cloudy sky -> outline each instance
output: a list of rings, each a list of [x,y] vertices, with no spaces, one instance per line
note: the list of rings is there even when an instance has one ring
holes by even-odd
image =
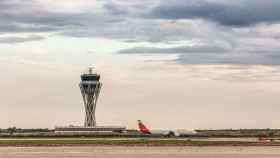
[[[233,0],[144,0],[140,1],[124,0],[0,0],[0,68],[1,74],[0,85],[1,89],[0,96],[0,128],[15,126],[23,128],[34,128],[45,127],[52,128],[56,125],[82,125],[84,120],[84,110],[81,96],[78,85],[80,79],[79,75],[89,66],[94,66],[101,74],[103,85],[97,108],[97,121],[99,125],[125,125],[131,128],[136,128],[136,119],[143,119],[150,128],[185,128],[189,129],[222,128],[280,128],[279,120],[280,104],[279,96],[280,92],[280,0]]]

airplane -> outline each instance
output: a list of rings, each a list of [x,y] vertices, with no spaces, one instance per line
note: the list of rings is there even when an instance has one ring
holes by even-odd
[[[147,128],[141,120],[138,120],[138,125],[139,131],[143,134],[150,135],[154,134],[155,135],[159,135],[167,137],[172,137],[177,136],[175,137],[184,136],[192,136],[197,134],[197,132],[193,130],[182,130],[184,129],[180,130],[151,130]]]

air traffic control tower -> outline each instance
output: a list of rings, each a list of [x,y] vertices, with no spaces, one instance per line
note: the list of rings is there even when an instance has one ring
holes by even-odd
[[[88,68],[87,71],[80,76],[81,80],[79,84],[84,103],[85,111],[85,119],[84,126],[72,126],[74,125],[66,126],[56,126],[55,128],[55,132],[57,133],[61,133],[76,134],[74,135],[80,134],[82,135],[86,133],[88,134],[89,133],[93,134],[103,132],[103,133],[122,132],[126,130],[126,127],[122,126],[97,126],[96,123],[95,111],[97,102],[101,88],[102,84],[100,81],[100,76],[101,75],[94,71],[93,72],[93,68]]]
[[[100,74],[93,72],[93,68],[89,68],[87,72],[81,75],[81,81],[79,85],[83,99],[85,108],[85,119],[84,126],[87,127],[92,127],[96,126],[96,122],[95,111],[97,102],[101,88],[102,84],[100,81]]]

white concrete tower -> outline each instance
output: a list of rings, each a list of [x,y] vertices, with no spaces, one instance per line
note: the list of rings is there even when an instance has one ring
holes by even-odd
[[[96,105],[100,91],[102,84],[99,80],[100,80],[100,74],[93,72],[93,68],[89,68],[87,72],[81,75],[81,80],[80,84],[79,84],[83,99],[85,108],[85,119],[84,126],[87,127],[91,127],[96,126],[96,122],[95,113]]]

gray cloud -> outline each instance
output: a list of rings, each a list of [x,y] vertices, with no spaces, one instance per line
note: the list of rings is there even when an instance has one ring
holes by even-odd
[[[30,32],[56,32],[80,28],[81,30],[84,26],[88,25],[92,26],[91,23],[106,22],[110,23],[109,20],[113,21],[116,18],[105,17],[105,15],[101,14],[100,15],[94,12],[87,12],[89,11],[81,12],[59,12],[49,11],[34,0],[27,1],[19,0],[14,0],[10,1],[6,0],[0,1],[0,17],[1,21],[0,28],[0,33],[7,33]]]
[[[123,8],[120,6],[114,3],[105,3],[107,4],[103,4],[105,5],[103,6],[105,10],[106,10],[112,15],[123,15],[128,14],[128,11]]]
[[[195,53],[223,53],[227,51],[226,49],[221,47],[215,46],[179,46],[181,47],[164,48],[146,47],[138,47],[127,49],[120,50],[118,53],[123,54],[176,54]]]
[[[161,55],[168,54],[177,54],[178,58],[175,61],[182,64],[222,64],[245,65],[280,65],[280,55],[277,50],[271,48],[266,50],[257,48],[252,50],[253,49],[243,49],[225,48],[218,46],[199,46],[193,45],[195,46],[185,46],[169,48],[142,47],[136,47],[128,49],[124,49],[117,52],[123,54],[163,54]]]
[[[146,16],[150,16],[155,18],[166,19],[193,19],[197,18],[202,19],[213,21],[226,26],[247,26],[254,25],[260,23],[280,23],[280,0],[268,0],[264,1],[252,0],[238,0],[234,2],[222,1],[196,0],[191,0],[187,1],[183,0],[166,0],[162,2],[157,6]]]
[[[80,12],[53,12],[45,9],[33,0],[29,1],[15,0],[10,1],[4,0],[0,2],[0,17],[1,21],[0,28],[0,33],[35,32],[56,32],[61,35],[76,37],[101,37],[119,39],[125,41],[132,41],[137,42],[141,41],[156,42],[162,42],[186,40],[195,38],[208,39],[212,37],[232,41],[231,36],[231,30],[216,26],[212,26],[206,22],[195,21],[195,20],[186,22],[178,21],[172,21],[173,19],[186,18],[196,18],[204,17],[209,19],[207,16],[215,15],[216,18],[224,18],[226,20],[231,20],[226,16],[232,14],[221,15],[216,13],[224,7],[230,7],[227,3],[210,2],[201,0],[195,1],[190,1],[190,4],[183,1],[176,0],[170,1],[162,1],[158,4],[152,1],[138,2],[129,2],[109,1],[104,3],[102,12],[97,12],[94,10],[87,10]],[[161,18],[162,20],[151,19],[146,17],[140,16],[151,10],[150,16]],[[239,5],[238,3],[234,6],[246,6],[242,0]],[[158,6],[153,9],[150,9],[154,6]],[[272,18],[276,16],[267,16]]]
[[[274,53],[262,54],[257,54],[245,52],[234,52],[234,53],[214,54],[180,54],[180,55],[176,61],[183,64],[224,64],[243,65],[280,65],[280,55]]]
[[[36,41],[42,40],[46,37],[35,35],[31,35],[33,36],[24,37],[10,36],[4,37],[0,37],[0,43],[12,44],[17,43],[21,43],[25,42]]]
[[[254,25],[261,23],[277,23],[280,19],[280,2],[276,0],[259,1],[255,0],[238,0],[231,2],[224,0],[192,0],[188,1],[178,0],[168,0],[159,2],[151,0],[140,2],[109,0],[102,4],[101,11],[91,10],[84,10],[80,12],[62,12],[51,11],[39,5],[38,1],[32,0],[28,1],[18,0],[2,0],[0,3],[0,34],[10,33],[15,35],[0,39],[0,43],[14,43],[40,40],[44,37],[29,37],[23,38],[15,34],[20,33],[38,33],[47,32],[59,35],[80,38],[84,37],[91,38],[104,38],[113,39],[125,42],[129,44],[141,42],[154,43],[161,43],[169,48],[139,47],[118,51],[122,54],[179,54],[178,63],[218,63],[222,64],[226,63],[245,64],[279,64],[277,60],[279,57],[278,52],[272,50],[280,50],[278,40],[280,25]],[[171,48],[174,43],[182,41],[203,45],[190,47],[186,46]],[[216,25],[213,21],[220,24]]]

